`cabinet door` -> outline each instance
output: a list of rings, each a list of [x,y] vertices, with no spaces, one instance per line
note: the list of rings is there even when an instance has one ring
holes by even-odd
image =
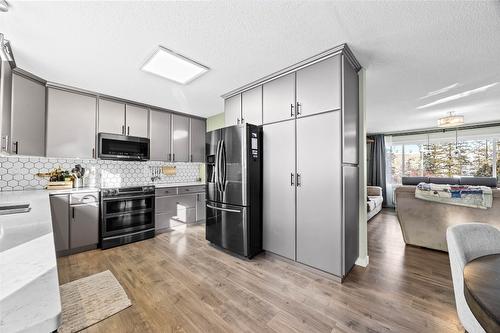
[[[341,165],[341,129],[340,110],[297,120],[297,172],[298,176],[297,193],[297,261],[341,277],[342,253],[342,188]]]
[[[172,115],[172,162],[189,162],[189,132],[190,122],[188,117],[177,115]]]
[[[230,126],[239,124],[241,120],[241,94],[239,94],[224,100],[225,127],[226,126]]]
[[[269,251],[293,260],[295,259],[295,188],[294,183],[295,161],[295,121],[287,121],[263,126],[263,129],[263,206],[263,249]]]
[[[126,135],[134,136],[139,137],[148,137],[149,114],[149,110],[146,108],[130,105],[126,104]]]
[[[118,134],[125,134],[125,104],[119,102],[103,99],[99,99],[98,132]]]
[[[170,161],[171,157],[171,114],[162,111],[154,110],[150,110],[150,155],[151,160],[164,161]]]
[[[251,124],[256,125],[262,125],[262,86],[259,86],[248,91],[242,92],[242,122]]]
[[[206,121],[202,119],[191,118],[190,139],[190,162],[205,162],[205,150],[206,128]]]
[[[49,87],[48,92],[46,153],[48,157],[95,158],[95,138],[96,106],[97,102],[96,97],[82,94],[65,91]]]
[[[296,117],[295,116],[295,73],[292,73],[279,78],[264,84],[263,87],[263,124],[289,119]]]
[[[205,220],[206,216],[206,194],[204,193],[199,193],[197,194],[196,213],[196,221]]]
[[[344,66],[344,85],[343,94],[344,92],[343,101],[343,131],[344,135],[343,158],[344,163],[358,164],[359,144],[359,91],[358,74],[343,56]]]
[[[69,199],[68,195],[51,195],[50,198],[50,206],[51,212],[53,233],[56,253],[57,252],[69,249]]]
[[[70,211],[71,215],[70,232],[70,247],[73,249],[96,244],[99,242],[99,208],[98,203],[87,203],[89,204],[76,205],[72,205]]]
[[[45,86],[41,83],[24,77],[14,73],[12,84],[12,113],[11,117],[12,125],[12,152],[20,155],[45,156],[45,121],[46,91]]]
[[[319,62],[297,71],[297,89],[298,117],[304,116],[332,110],[340,109],[341,105],[341,70],[340,55],[338,55]]]

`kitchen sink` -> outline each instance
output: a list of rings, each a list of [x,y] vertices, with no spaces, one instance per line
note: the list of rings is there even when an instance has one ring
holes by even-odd
[[[23,213],[29,212],[31,210],[29,202],[19,202],[15,203],[1,203],[0,206],[0,215]]]

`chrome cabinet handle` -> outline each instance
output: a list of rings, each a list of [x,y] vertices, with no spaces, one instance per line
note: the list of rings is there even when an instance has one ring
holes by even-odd
[[[168,153],[168,160],[171,161],[172,161],[171,153]]]
[[[175,162],[175,153],[173,153],[172,156],[172,162]]]
[[[130,126],[127,126],[127,135],[130,135]]]
[[[14,153],[17,154],[19,153],[19,141],[17,141],[13,144],[15,145],[15,149]]]
[[[122,125],[122,135],[125,135],[125,125]]]
[[[242,117],[240,121],[242,125],[244,122],[244,118]]]
[[[296,180],[297,186],[301,186],[301,174],[298,174],[297,172],[297,178]]]
[[[297,105],[296,109],[297,115],[301,115],[301,107],[302,107],[301,103],[298,102],[296,103]]]
[[[223,208],[216,207],[209,204],[205,205],[209,208],[210,208],[221,211],[232,212],[237,213],[241,213],[241,211],[239,210]]]
[[[237,120],[237,124],[240,124],[240,118],[238,116]]]
[[[292,104],[290,104],[290,116],[293,117],[294,115],[294,111],[293,113],[294,107],[294,105]]]
[[[290,185],[293,186],[294,186],[294,173],[290,173]]]

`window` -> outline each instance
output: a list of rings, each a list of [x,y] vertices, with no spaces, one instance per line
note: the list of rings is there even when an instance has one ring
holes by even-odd
[[[401,176],[418,176],[443,177],[466,176],[497,177],[500,181],[500,127],[492,127],[492,128],[442,132],[426,134],[393,136],[389,137],[387,149],[387,184],[401,184]]]

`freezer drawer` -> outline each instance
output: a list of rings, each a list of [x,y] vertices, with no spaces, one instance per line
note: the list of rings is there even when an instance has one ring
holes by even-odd
[[[234,206],[210,202],[207,202],[206,219],[206,239],[214,244],[237,254],[244,256],[249,256],[247,244],[248,239],[247,216],[247,207]]]

